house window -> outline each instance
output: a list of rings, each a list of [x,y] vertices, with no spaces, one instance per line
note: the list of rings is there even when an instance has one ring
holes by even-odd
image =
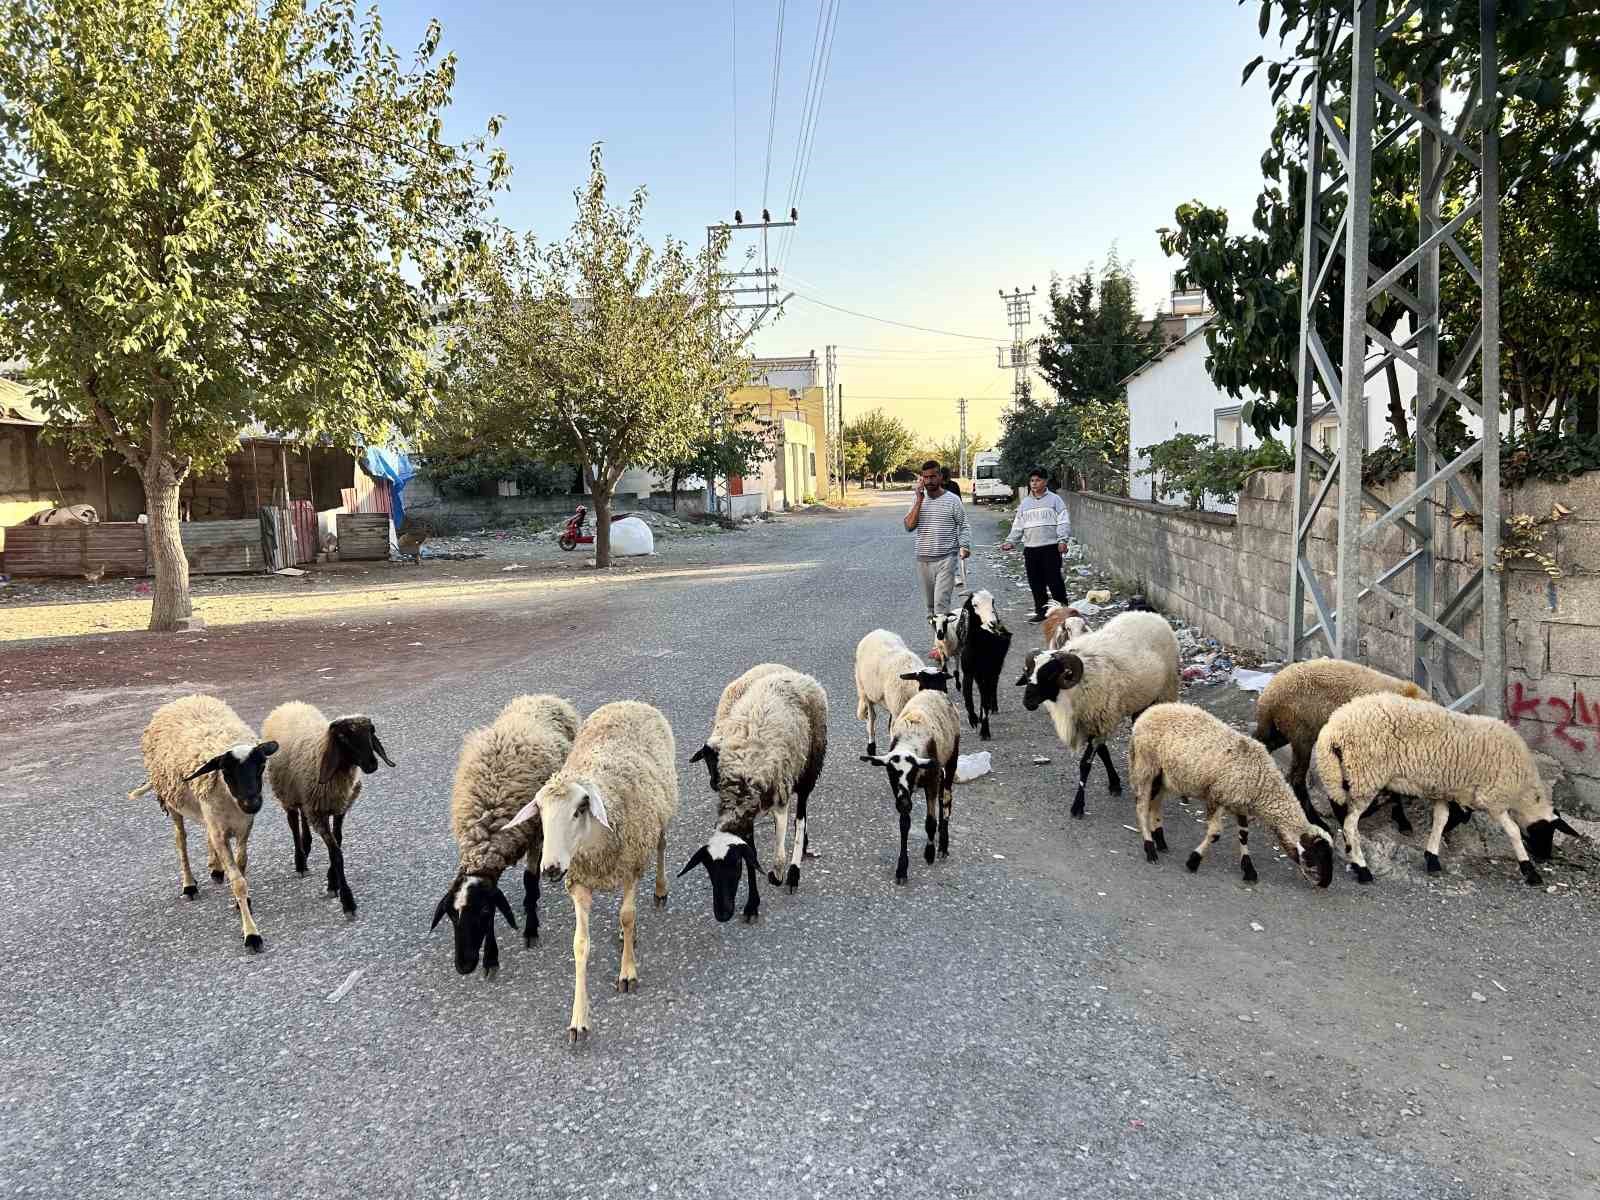
[[[1336,449],[1335,443],[1338,435],[1338,426],[1336,422],[1322,424],[1317,428],[1315,436],[1316,444],[1325,455],[1332,455]]]
[[[814,477],[816,474],[817,469],[816,464],[816,456],[814,451],[809,454],[809,465],[810,474]]]
[[[1221,446],[1238,449],[1242,448],[1242,422],[1236,410],[1218,410],[1214,415],[1214,439]]]

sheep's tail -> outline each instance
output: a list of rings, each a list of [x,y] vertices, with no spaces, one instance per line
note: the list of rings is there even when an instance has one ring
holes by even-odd
[[[1329,747],[1331,752],[1339,766],[1339,782],[1341,791],[1347,805],[1351,799],[1351,791],[1341,748],[1338,743],[1330,740]]]
[[[128,793],[128,800],[134,800],[149,794],[152,790],[152,785],[148,780]]]

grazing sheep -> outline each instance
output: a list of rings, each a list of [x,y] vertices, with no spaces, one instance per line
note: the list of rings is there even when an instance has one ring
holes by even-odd
[[[1044,622],[1041,628],[1044,650],[1064,649],[1072,640],[1091,632],[1088,624],[1076,609],[1053,600],[1047,604]]]
[[[949,856],[949,826],[960,746],[960,717],[954,703],[932,679],[903,706],[891,725],[888,753],[880,757],[874,753],[862,755],[860,760],[886,769],[900,824],[900,848],[895,877],[896,885],[905,885],[908,871],[907,841],[910,827],[913,791],[920,785],[924,790],[927,804],[925,861],[930,864],[935,860],[935,833],[940,856]],[[905,680],[918,680],[917,673],[907,673]]]
[[[392,770],[393,766],[369,716],[353,715],[329,720],[314,706],[293,700],[274,709],[263,724],[263,736],[279,743],[280,751],[268,764],[267,775],[277,800],[284,809],[294,843],[294,870],[306,874],[313,825],[327,847],[330,863],[327,875],[327,891],[338,896],[347,917],[358,910],[345,876],[343,821],[362,791],[358,773],[373,774],[380,758]]]
[[[1555,831],[1582,838],[1554,809],[1525,741],[1504,722],[1491,717],[1452,712],[1432,703],[1385,692],[1356,698],[1343,706],[1326,722],[1314,747],[1314,766],[1326,790],[1344,800],[1343,830],[1346,852],[1361,884],[1373,881],[1359,842],[1358,819],[1379,793],[1390,787],[1433,800],[1433,822],[1424,857],[1428,873],[1438,873],[1440,841],[1448,819],[1450,801],[1487,814],[1505,831],[1526,883],[1539,886],[1544,882],[1528,855],[1545,862],[1551,856]]]
[[[541,866],[548,881],[564,880],[575,911],[574,951],[575,987],[568,1039],[575,1042],[589,1037],[590,1023],[586,975],[592,894],[595,889],[621,892],[622,959],[616,987],[620,993],[638,989],[635,931],[637,887],[653,851],[655,859],[655,907],[665,907],[667,891],[664,856],[667,828],[679,804],[674,736],[665,717],[651,705],[624,700],[599,707],[583,724],[565,764],[513,820],[514,825],[537,815],[543,824],[544,840]]]
[[[1012,637],[996,613],[993,594],[984,589],[968,597],[963,607],[959,623],[959,639],[965,679],[962,691],[970,724],[980,728],[980,738],[986,741],[991,739],[989,716],[998,710],[998,686]],[[972,695],[975,682],[980,694],[981,715],[974,709]]]
[[[1320,828],[1327,828],[1311,802],[1306,782],[1316,738],[1328,718],[1343,704],[1360,695],[1389,692],[1421,700],[1429,699],[1425,691],[1418,685],[1346,660],[1320,658],[1291,664],[1272,677],[1256,704],[1256,736],[1271,752],[1287,744],[1293,746],[1289,781],[1306,817]],[[1401,797],[1393,796],[1391,814],[1396,828],[1403,833],[1411,833]],[[1452,803],[1446,832],[1471,818],[1467,811]],[[1336,802],[1333,811],[1341,823],[1344,815]]]
[[[463,740],[455,774],[451,802],[452,828],[460,851],[457,874],[435,908],[431,929],[448,916],[453,926],[456,970],[463,975],[472,975],[482,957],[484,974],[490,978],[498,971],[499,955],[494,933],[494,916],[497,909],[514,929],[518,925],[498,882],[505,869],[524,855],[524,945],[531,945],[538,937],[539,862],[544,833],[537,819],[512,826],[512,820],[566,760],[581,723],[575,708],[558,697],[542,694],[517,696],[506,705],[491,726],[469,732]]]
[[[1125,612],[1115,617],[1103,627],[1072,642],[1070,649],[1030,652],[1018,686],[1025,686],[1024,705],[1030,712],[1044,704],[1063,744],[1074,750],[1083,747],[1078,783],[1070,815],[1083,816],[1085,789],[1096,752],[1106,768],[1110,793],[1119,796],[1122,788],[1105,742],[1125,718],[1135,718],[1152,704],[1175,701],[1178,694],[1178,648],[1176,638],[1164,617],[1152,612]]]
[[[185,819],[200,821],[206,830],[212,879],[219,883],[226,875],[240,915],[246,951],[259,952],[265,944],[253,919],[246,878],[248,839],[263,801],[261,783],[268,759],[279,748],[274,741],[260,740],[225,702],[210,696],[188,695],[158,707],[142,736],[140,745],[148,781],[128,793],[131,800],[154,791],[161,809],[173,821],[183,896],[193,899],[198,891],[188,858]]]
[[[718,818],[714,836],[689,859],[679,876],[703,864],[712,882],[714,918],[723,923],[733,916],[741,870],[749,874],[749,893],[743,914],[747,923],[756,920],[760,905],[756,879],[758,863],[754,848],[754,820],[769,811],[775,823],[775,848],[767,878],[773,884],[785,883],[790,894],[797,891],[808,840],[808,801],[823,768],[827,746],[828,703],[823,687],[811,676],[787,669],[756,680],[717,726],[721,737],[721,772],[718,790]],[[792,856],[785,852],[790,795],[795,797],[795,840]],[[789,862],[784,878],[778,873],[785,861]]]
[[[877,708],[881,706],[891,722],[909,699],[925,686],[933,685],[942,691],[949,674],[943,669],[929,671],[919,657],[910,651],[903,639],[891,631],[878,629],[864,636],[858,644],[855,659],[855,676],[858,701],[856,717],[867,722],[869,736],[867,754],[876,754],[876,734]]]
[[[1209,846],[1219,839],[1224,818],[1231,812],[1238,821],[1241,872],[1246,883],[1258,880],[1248,849],[1248,824],[1252,816],[1267,825],[1304,875],[1320,887],[1328,887],[1332,877],[1332,843],[1327,831],[1308,821],[1268,751],[1259,742],[1242,735],[1208,712],[1188,704],[1164,703],[1147,708],[1134,723],[1129,753],[1136,816],[1147,860],[1154,863],[1166,848],[1161,819],[1162,789],[1203,802],[1207,818],[1206,836],[1186,861],[1187,869],[1196,872]]]
[[[714,717],[711,730],[703,746],[691,756],[690,763],[704,761],[707,766],[711,786],[714,791],[719,788],[719,729],[734,706],[756,680],[775,673],[787,671],[791,669],[779,663],[762,663],[751,668],[726,686],[720,698]]]

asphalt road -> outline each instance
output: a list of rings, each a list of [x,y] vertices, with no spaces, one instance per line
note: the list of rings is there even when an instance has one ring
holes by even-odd
[[[1487,868],[1438,893],[1396,881],[1315,893],[1258,848],[1261,884],[1247,889],[1223,852],[1191,878],[1176,861],[1149,868],[1097,772],[1085,822],[1068,822],[1065,760],[1044,719],[1003,694],[992,778],[957,789],[949,861],[924,865],[916,821],[909,886],[891,885],[898,836],[884,775],[861,764],[850,660],[860,634],[881,625],[927,644],[899,507],[793,521],[712,569],[521,598],[514,608],[399,613],[391,629],[324,630],[321,650],[293,664],[252,652],[219,672],[0,704],[0,1193],[23,1196],[850,1196],[1321,1197],[1594,1196],[1600,1176],[1592,902],[1523,894],[1511,871]],[[586,710],[621,697],[658,704],[677,732],[683,805],[668,842],[673,874],[708,832],[714,805],[699,767],[689,765],[726,679],[768,658],[815,673],[831,696],[831,754],[810,815],[817,850],[796,897],[764,886],[762,923],[715,925],[703,872],[672,881],[668,909],[639,908],[641,992],[614,994],[616,897],[596,897],[590,977],[595,1034],[576,1051],[565,1040],[572,985],[570,903],[547,892],[536,947],[503,929],[498,979],[455,975],[447,925],[429,933],[431,910],[455,872],[447,800],[459,739],[520,691],[556,691]],[[141,779],[137,732],[155,705],[196,685],[217,690],[253,723],[290,697],[373,714],[398,769],[372,777],[345,830],[356,921],[322,893],[320,842],[308,878],[295,876],[285,823],[269,799],[251,843],[250,878],[266,953],[246,956],[226,890],[202,876],[198,901],[180,897],[170,829],[151,801],[124,798]],[[1022,645],[1022,593],[981,565],[975,583],[997,583]],[[1481,973],[1505,989],[1474,1003],[1465,990]]]

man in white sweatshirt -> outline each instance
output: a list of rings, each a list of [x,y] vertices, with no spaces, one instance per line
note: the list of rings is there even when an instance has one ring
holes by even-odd
[[[1036,610],[1030,621],[1037,623],[1044,620],[1047,593],[1062,605],[1067,603],[1061,562],[1070,537],[1070,516],[1064,503],[1058,495],[1048,490],[1044,471],[1036,466],[1029,474],[1029,493],[1023,498],[1003,549],[1011,550],[1020,533],[1023,539],[1025,567]]]

